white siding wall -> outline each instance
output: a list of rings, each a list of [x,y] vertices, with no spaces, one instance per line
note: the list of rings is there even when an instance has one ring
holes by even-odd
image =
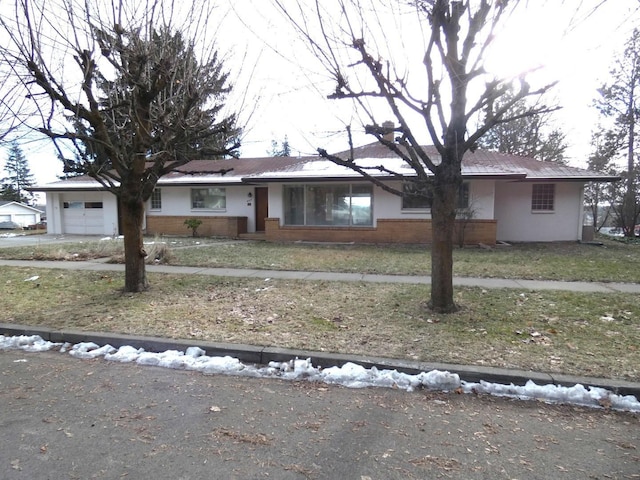
[[[429,210],[402,210],[402,202],[401,197],[394,195],[376,187],[374,190],[374,218],[388,218],[392,219],[403,218],[430,219],[431,215]],[[469,198],[470,206],[475,211],[473,219],[493,219],[494,211],[494,181],[481,180],[469,182]],[[401,188],[400,182],[391,184],[395,188]]]
[[[191,208],[191,187],[174,187],[160,186],[162,208],[159,210],[151,210],[149,201],[146,206],[146,212],[148,216],[187,216],[191,217],[222,216],[236,216],[248,218],[247,229],[250,232],[255,232],[255,194],[253,186],[237,185],[223,187],[226,189],[226,209],[222,210],[204,210]],[[201,187],[192,187],[195,188],[206,188],[209,186],[204,185]],[[247,195],[252,193],[252,199]]]
[[[469,206],[474,212],[473,218],[478,219],[494,219],[495,211],[494,212],[495,200],[495,181],[491,180],[470,181],[469,202]]]
[[[497,240],[518,242],[533,241],[575,241],[581,239],[582,217],[582,201],[583,185],[579,183],[556,183],[555,191],[554,212],[531,212],[532,183],[515,182],[511,183],[498,183],[496,184],[495,211],[497,222]]]
[[[60,202],[60,194],[55,192],[46,192],[46,206],[47,228],[47,233],[52,234],[62,234],[61,213],[62,206]]]
[[[268,185],[268,207],[269,205],[268,217],[273,218],[280,218],[280,226],[284,225],[284,215],[283,192],[283,184],[274,183]]]

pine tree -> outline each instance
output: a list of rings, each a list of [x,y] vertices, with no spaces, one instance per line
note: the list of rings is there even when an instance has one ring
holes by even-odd
[[[10,145],[9,155],[6,162],[4,169],[8,174],[2,181],[2,186],[0,192],[0,197],[4,200],[15,201],[23,203],[29,203],[33,201],[33,195],[24,189],[33,186],[35,179],[29,168],[28,162],[17,142],[13,141]]]
[[[607,134],[611,141],[613,158],[620,159],[626,157],[627,169],[618,172],[623,179],[612,201],[612,207],[616,213],[617,221],[626,236],[630,237],[634,236],[634,229],[640,218],[640,190],[638,180],[639,174],[635,158],[640,147],[637,129],[640,121],[640,31],[636,29],[626,43],[623,53],[616,58],[610,73],[609,81],[598,90],[599,98],[595,101],[602,118],[608,120],[613,125]]]
[[[272,146],[271,152],[269,152],[270,156],[275,157],[291,157],[291,148],[287,137],[285,134],[284,141],[279,146],[277,140],[272,140],[271,144]]]
[[[526,115],[532,106],[528,105],[524,98],[514,104],[508,111],[508,117],[515,119],[504,123],[498,123],[481,138],[478,143],[481,148],[488,149],[510,154],[534,158],[541,161],[549,161],[563,164],[567,164],[564,155],[567,145],[564,132],[552,126],[551,112],[546,112],[536,115]],[[503,105],[512,100],[512,94],[507,94],[498,104]]]

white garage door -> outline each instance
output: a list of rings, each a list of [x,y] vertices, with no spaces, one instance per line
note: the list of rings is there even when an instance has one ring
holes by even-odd
[[[103,203],[101,199],[86,197],[88,198],[77,197],[63,201],[63,211],[62,220],[64,233],[73,234],[90,234],[98,235],[104,233],[104,226]]]
[[[24,227],[35,224],[36,222],[36,215],[34,214],[14,214],[14,221],[20,225]]]
[[[0,215],[0,222],[9,221],[11,221],[11,216],[9,215]]]

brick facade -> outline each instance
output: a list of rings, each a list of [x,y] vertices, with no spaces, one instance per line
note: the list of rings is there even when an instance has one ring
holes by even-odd
[[[285,226],[281,228],[279,218],[267,218],[265,222],[265,237],[267,241],[282,242],[307,241],[316,242],[347,242],[381,244],[427,244],[431,242],[431,221],[411,219],[379,219],[376,227]],[[198,235],[205,237],[217,236],[221,237],[236,238],[247,232],[247,217],[220,217],[148,216],[146,223],[146,234],[190,235],[191,231],[183,224],[186,218],[199,218],[203,223],[198,228]],[[497,222],[493,220],[471,220],[466,222],[457,221],[457,234],[454,241],[459,244],[461,229],[464,225],[464,244],[481,244],[492,245],[496,243]]]
[[[266,240],[271,241],[282,241],[286,242],[295,241],[376,243],[422,244],[431,243],[431,220],[401,219],[379,219],[376,227],[339,227],[279,226],[279,218],[266,218]],[[454,241],[458,244],[464,226],[464,243],[469,245],[474,244],[485,244],[492,245],[496,243],[497,222],[493,220],[471,220],[466,222],[457,221],[457,234]]]
[[[157,234],[180,235],[188,235],[192,232],[184,223],[187,218],[198,218],[203,222],[197,229],[198,235],[204,237],[210,237],[217,236],[233,238],[238,238],[239,235],[247,232],[247,217],[199,216],[147,216],[146,221],[146,233],[153,235]]]

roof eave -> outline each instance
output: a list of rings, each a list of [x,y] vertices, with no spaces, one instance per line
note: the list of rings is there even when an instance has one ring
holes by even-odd
[[[527,176],[523,181],[528,183],[551,182],[579,182],[583,183],[590,182],[601,182],[599,183],[616,182],[622,179],[621,177],[601,176],[568,176],[564,177],[554,176],[537,177],[531,176]]]

